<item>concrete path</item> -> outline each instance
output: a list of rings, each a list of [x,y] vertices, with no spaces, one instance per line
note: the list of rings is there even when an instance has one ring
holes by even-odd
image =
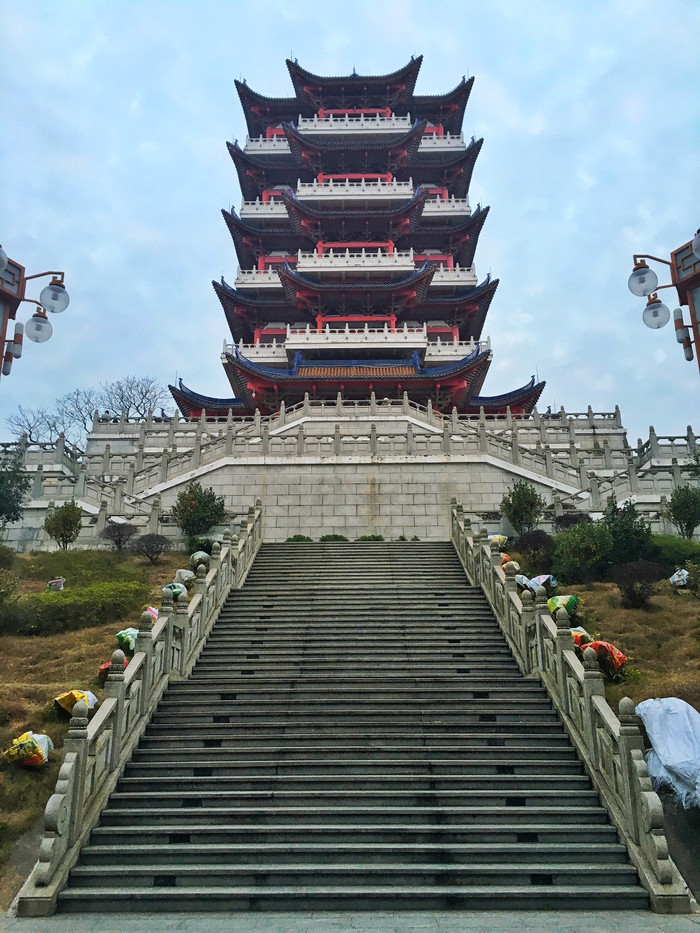
[[[680,916],[663,916],[647,912],[433,912],[408,912],[354,913],[333,912],[295,913],[180,913],[105,915],[101,914],[65,915],[36,919],[0,918],[0,933],[99,933],[229,933],[512,933],[616,933],[700,933],[700,913]]]

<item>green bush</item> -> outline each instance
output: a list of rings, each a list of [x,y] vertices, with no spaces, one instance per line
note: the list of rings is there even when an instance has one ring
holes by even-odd
[[[364,535],[357,538],[356,541],[371,542],[377,542],[386,540],[382,535],[373,535]]]
[[[71,500],[56,508],[50,509],[44,521],[43,528],[50,537],[58,543],[61,549],[66,550],[70,544],[77,540],[81,529],[82,519],[82,510],[75,502]]]
[[[349,539],[345,536],[341,534],[328,534],[320,537],[320,542],[347,542]]]
[[[122,553],[103,550],[76,550],[72,551],[36,552],[32,553],[29,561],[21,561],[21,575],[26,578],[46,582],[51,579],[65,577],[69,587],[85,586],[90,584],[103,582],[146,581],[146,570],[141,566],[130,565]]]
[[[664,575],[664,568],[659,564],[644,560],[639,560],[614,566],[610,573],[610,578],[620,591],[625,605],[632,608],[647,608],[650,598],[658,592],[659,584]]]
[[[552,573],[560,582],[571,583],[584,583],[604,575],[609,565],[613,542],[612,536],[606,524],[602,521],[588,523],[584,521],[558,536],[555,540],[555,548],[552,560]]]
[[[5,545],[0,544],[0,570],[9,570],[12,566],[16,555],[13,549]]]
[[[191,481],[187,487],[178,494],[175,504],[171,510],[172,518],[188,539],[190,553],[197,549],[195,545],[195,538],[206,533],[215,526],[224,523],[228,517],[223,496],[217,496],[212,487],[204,488],[198,481]]]
[[[692,539],[694,531],[700,524],[700,488],[686,484],[678,487],[674,490],[668,502],[666,515],[677,529],[683,538]]]
[[[516,544],[517,549],[528,566],[536,568],[538,573],[548,573],[555,547],[555,541],[550,535],[540,529],[535,529],[522,534]]]
[[[700,544],[688,540],[674,535],[652,535],[651,540],[650,559],[662,565],[669,576],[679,568],[683,568],[688,561],[700,561]]]
[[[611,559],[616,565],[649,558],[651,548],[651,531],[650,524],[643,519],[637,512],[632,502],[627,502],[622,506],[618,506],[614,494],[608,498],[602,519],[612,536]]]
[[[539,495],[533,485],[523,480],[516,480],[509,493],[503,496],[500,505],[500,511],[507,519],[518,535],[533,530],[542,517],[547,502]]]
[[[296,534],[287,538],[285,542],[299,543],[308,542],[312,542],[313,539],[311,537],[301,534]]]
[[[102,583],[55,592],[47,592],[23,596],[16,602],[0,607],[0,634],[45,635],[121,621],[130,614],[139,610],[147,600],[150,590],[148,584],[132,581],[119,583]]]

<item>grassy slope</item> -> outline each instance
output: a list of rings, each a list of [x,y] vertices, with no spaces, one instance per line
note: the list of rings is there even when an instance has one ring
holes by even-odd
[[[54,711],[53,698],[60,693],[73,688],[89,689],[101,698],[102,691],[97,679],[97,667],[118,647],[114,634],[128,625],[137,625],[137,617],[124,618],[122,624],[97,625],[93,628],[46,637],[7,636],[0,638],[0,750],[7,748],[15,737],[28,730],[48,733],[57,749],[46,767],[38,769],[25,769],[0,757],[0,909],[7,908],[24,879],[11,862],[11,850],[17,839],[37,822],[55,785],[61,758],[60,748],[68,728],[68,720]],[[45,589],[46,579],[63,574],[70,583],[70,573],[85,582],[99,572],[102,559],[109,579],[145,579],[152,588],[152,603],[159,604],[160,588],[172,580],[176,568],[188,565],[185,554],[166,555],[155,567],[130,555],[120,559],[110,552],[91,552],[102,556],[86,571],[74,565],[66,571],[61,564],[64,556],[57,553],[53,569],[44,554],[33,566],[29,557],[18,557],[11,571],[22,579],[20,591],[26,593]]]

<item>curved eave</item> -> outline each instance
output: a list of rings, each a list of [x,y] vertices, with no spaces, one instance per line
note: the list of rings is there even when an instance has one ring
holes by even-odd
[[[459,85],[444,95],[415,95],[410,105],[410,112],[418,119],[427,119],[432,122],[441,123],[446,130],[453,134],[458,134],[461,130],[467,105],[474,82],[474,77],[467,79],[463,78]]]
[[[388,281],[317,281],[299,273],[288,265],[281,267],[278,272],[289,301],[294,301],[298,291],[303,290],[315,293],[376,293],[393,294],[409,288],[415,289],[417,302],[422,299],[436,270],[425,264],[404,278]]]
[[[259,197],[264,187],[278,184],[288,186],[290,177],[297,176],[303,181],[312,181],[314,177],[313,172],[304,168],[296,166],[289,158],[263,158],[244,152],[237,142],[227,142],[227,148],[235,167],[244,200],[254,200]]]
[[[232,238],[241,268],[248,268],[254,265],[259,256],[272,250],[281,250],[296,252],[299,247],[299,234],[290,223],[287,228],[271,227],[263,228],[248,224],[239,218],[234,211],[221,210]]]
[[[209,415],[216,417],[226,417],[230,409],[235,415],[247,411],[248,407],[244,400],[237,398],[219,398],[209,397],[195,392],[186,387],[180,378],[178,387],[169,384],[168,388],[182,414],[186,417],[199,416],[203,410]]]
[[[401,236],[414,232],[418,227],[420,218],[427,196],[426,191],[417,191],[411,198],[399,206],[382,209],[319,209],[308,206],[298,199],[293,192],[282,195],[291,221],[298,234],[308,236],[311,232],[317,240],[324,230],[334,230],[334,225],[343,226],[351,230],[365,227],[369,223],[380,225],[386,224],[387,235],[393,234],[396,228],[407,227]]]
[[[437,225],[425,225],[421,224],[415,232],[413,244],[415,251],[420,251],[421,245],[426,244],[438,247],[443,244],[446,251],[451,253],[458,264],[463,267],[472,267],[479,236],[489,211],[487,207],[478,209],[465,220],[450,224],[448,219],[443,226]]]
[[[257,299],[239,292],[229,286],[222,280],[221,284],[213,280],[212,285],[222,306],[232,336],[235,341],[251,339],[256,324],[268,320],[287,320],[291,323],[299,317],[299,311],[284,298],[274,299],[265,298]]]
[[[395,172],[400,165],[405,166],[414,162],[419,149],[426,123],[422,121],[416,123],[405,133],[389,138],[340,139],[318,140],[301,133],[290,123],[282,124],[295,164],[301,168],[312,166],[314,172],[326,169],[346,160],[346,154],[352,162],[353,154],[362,156],[366,165],[370,165],[375,169]]]
[[[284,122],[293,122],[299,115],[312,118],[316,111],[312,104],[306,100],[300,100],[295,97],[273,98],[262,95],[254,91],[244,82],[236,80],[235,84],[244,114],[249,135],[255,137],[264,134],[268,127],[276,126]]]
[[[383,100],[382,95],[395,97],[394,108],[402,101],[408,101],[412,97],[422,60],[422,55],[411,59],[407,65],[391,74],[376,76],[366,76],[354,74],[347,76],[319,76],[305,70],[295,61],[287,59],[286,63],[298,101],[308,101],[317,106],[319,95],[341,92],[348,96],[360,94],[364,96],[375,94],[378,100]],[[318,92],[316,99],[311,95],[314,90]]]
[[[333,370],[344,369],[343,377],[350,379],[365,379],[375,377],[393,379],[392,371],[400,371],[401,376],[415,379],[435,381],[478,372],[490,361],[490,352],[477,350],[462,359],[448,365],[435,367],[425,367],[420,364],[416,354],[409,360],[322,360],[305,360],[298,353],[292,367],[287,369],[270,367],[250,361],[234,347],[234,353],[226,352],[227,361],[233,366],[250,375],[277,382],[283,381],[331,378],[338,378],[338,373]]]
[[[398,170],[396,174],[398,180],[407,180],[411,176],[415,184],[435,184],[442,181],[455,198],[465,198],[468,193],[475,164],[483,144],[483,139],[472,140],[467,148],[453,156],[448,157],[443,153],[419,153],[408,168]]]
[[[495,396],[473,396],[470,400],[468,413],[478,414],[481,407],[485,413],[492,413],[505,414],[506,408],[517,409],[522,413],[530,414],[533,410],[539,399],[546,384],[544,381],[536,382],[534,375],[528,383],[520,388],[504,394]]]
[[[434,296],[429,293],[426,301],[421,304],[420,311],[420,316],[427,320],[445,315],[454,323],[460,326],[460,338],[465,339],[480,339],[489,308],[499,283],[498,279],[491,280],[488,276],[483,283],[468,291],[452,296]]]

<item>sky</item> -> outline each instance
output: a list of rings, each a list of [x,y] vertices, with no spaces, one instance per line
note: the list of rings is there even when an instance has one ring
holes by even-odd
[[[4,0],[2,18],[0,241],[10,256],[32,273],[63,269],[71,302],[65,314],[51,317],[55,335],[43,345],[26,342],[24,355],[0,381],[0,439],[10,439],[3,420],[19,405],[48,408],[63,393],[136,374],[184,384],[208,396],[232,395],[219,358],[228,327],[210,281],[236,278],[237,258],[220,210],[240,206],[241,194],[225,141],[245,142],[246,131],[234,79],[267,96],[292,96],[286,57],[317,74],[383,74],[399,69],[414,55],[424,55],[416,94],[446,93],[466,75],[476,78],[463,126],[465,137],[485,138],[470,190],[470,201],[491,207],[476,253],[476,274],[501,280],[483,332],[492,342],[493,362],[482,391],[492,396],[520,387],[534,374],[547,382],[539,408],[610,411],[619,404],[631,445],[654,425],[659,435],[682,434],[690,423],[700,435],[700,374],[696,363],[686,362],[671,325],[653,332],[640,320],[645,303],[626,289],[634,252],[667,258],[700,227],[700,99],[697,62],[700,6],[693,0],[561,0],[382,0],[245,0]],[[678,302],[672,289],[660,293],[672,310]],[[27,297],[37,298],[42,283],[28,285]],[[661,285],[669,280],[665,266],[657,265]],[[29,319],[33,307],[25,303],[18,319]]]

